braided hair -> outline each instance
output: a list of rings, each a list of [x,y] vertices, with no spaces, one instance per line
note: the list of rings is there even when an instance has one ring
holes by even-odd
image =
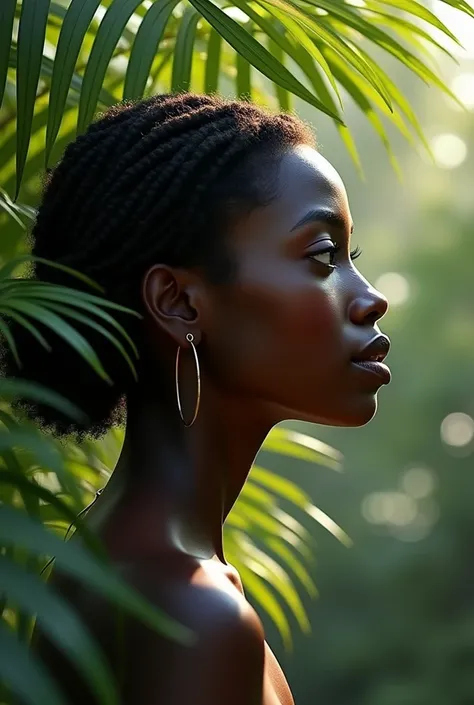
[[[154,96],[138,102],[125,101],[106,111],[67,147],[59,164],[49,173],[31,237],[33,255],[66,265],[87,275],[104,288],[106,298],[142,313],[143,307],[140,297],[141,283],[148,268],[157,262],[180,267],[202,266],[208,278],[216,282],[232,276],[232,263],[226,253],[223,234],[231,214],[243,213],[269,202],[276,196],[269,175],[276,170],[263,169],[262,164],[274,163],[288,148],[300,144],[315,144],[310,128],[291,114],[273,114],[247,102],[225,100],[216,96],[181,93]],[[6,346],[3,352],[3,374],[40,383],[62,394],[88,414],[89,424],[81,426],[47,406],[19,401],[19,405],[37,422],[60,436],[72,433],[100,437],[111,424],[122,422],[126,397],[136,383],[120,352],[105,337],[88,328],[82,329],[114,383],[110,385],[103,381],[75,350],[46,328],[43,332],[53,350],[44,351],[28,331],[10,322],[23,367],[19,370]],[[63,272],[37,262],[33,274],[36,279],[81,288]],[[143,350],[140,320],[133,316],[120,314],[115,316],[135,342],[139,351]]]

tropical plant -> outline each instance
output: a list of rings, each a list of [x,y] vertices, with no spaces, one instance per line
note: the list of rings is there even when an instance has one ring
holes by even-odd
[[[32,135],[46,126],[44,161],[49,164],[62,122],[69,125],[69,138],[85,130],[96,110],[122,99],[135,99],[158,91],[192,89],[214,93],[233,79],[237,96],[267,101],[267,83],[262,83],[262,76],[270,81],[282,109],[290,109],[292,96],[296,96],[333,118],[354,160],[359,163],[355,143],[341,116],[341,89],[347,92],[362,110],[389,150],[389,144],[379,112],[387,117],[410,140],[410,128],[424,141],[422,130],[407,100],[380,65],[376,49],[394,57],[422,80],[450,93],[431,65],[430,51],[441,46],[433,36],[433,29],[456,42],[450,30],[428,8],[414,0],[365,0],[359,3],[340,0],[236,0],[229,2],[202,0],[152,2],[148,0],[21,0],[3,0],[0,11],[0,106],[5,99],[3,124],[16,117],[16,142],[14,148],[16,168],[15,196],[20,190]],[[440,0],[473,17],[474,11],[466,0]]]
[[[380,51],[389,54],[423,80],[449,93],[431,65],[430,50],[439,46],[431,33],[433,29],[455,40],[435,14],[415,0],[264,0],[223,2],[208,0],[2,0],[0,7],[0,185],[0,265],[0,333],[14,351],[16,346],[8,328],[8,319],[20,322],[44,345],[36,323],[45,324],[68,339],[101,376],[106,374],[86,340],[74,331],[73,322],[83,315],[115,340],[132,365],[133,352],[119,327],[112,323],[110,302],[98,296],[27,281],[14,275],[25,262],[17,256],[29,252],[24,223],[33,217],[38,195],[38,172],[55,162],[67,143],[86,128],[96,112],[118,101],[171,90],[219,91],[290,111],[295,96],[330,116],[358,168],[361,164],[353,137],[343,121],[341,93],[345,91],[363,112],[385,145],[396,169],[383,119],[387,119],[408,139],[428,146],[416,117],[407,100],[377,61]],[[38,576],[49,556],[55,556],[58,568],[72,574],[171,637],[190,641],[192,635],[144,602],[116,578],[99,544],[77,516],[107,481],[122,441],[122,430],[113,430],[100,442],[63,445],[12,414],[9,404],[16,396],[38,398],[74,416],[81,412],[65,399],[20,380],[0,380],[0,440],[0,679],[8,685],[10,695],[0,693],[0,703],[11,697],[27,703],[64,703],[51,677],[27,649],[35,617],[75,663],[103,703],[118,702],[113,682],[98,652],[73,610]],[[306,566],[312,555],[309,534],[292,513],[303,510],[348,544],[350,539],[295,484],[263,468],[256,466],[225,526],[226,554],[242,574],[246,588],[276,624],[288,649],[292,642],[285,606],[305,631],[310,628],[294,578],[314,597],[316,590]],[[267,440],[264,450],[338,468],[340,455],[313,439],[278,427]],[[73,519],[84,544],[62,542]],[[440,0],[471,16],[474,12],[465,0]],[[283,510],[279,498],[291,503],[291,515]],[[65,308],[61,317],[51,304],[59,302]]]

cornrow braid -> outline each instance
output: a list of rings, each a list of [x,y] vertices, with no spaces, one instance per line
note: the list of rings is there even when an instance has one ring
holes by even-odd
[[[114,224],[118,224],[122,218],[127,206],[134,207],[139,201],[144,213],[154,200],[156,204],[147,219],[151,223],[153,217],[169,208],[173,195],[178,193],[184,187],[186,179],[192,168],[192,164],[199,163],[199,155],[210,154],[211,150],[217,146],[217,142],[209,144],[212,139],[217,141],[219,137],[212,129],[214,123],[197,129],[194,134],[176,136],[167,142],[161,143],[140,162],[132,164],[129,168],[117,181],[114,187],[117,195],[130,189],[132,183],[140,183],[140,187],[135,189],[129,200],[116,212]],[[102,218],[97,221],[99,231],[107,215],[104,210]],[[231,126],[230,118],[223,118],[218,124]],[[179,152],[179,158],[167,160],[167,155]],[[179,179],[173,180],[173,176],[179,171]],[[164,166],[159,172],[157,167],[161,162]],[[160,193],[160,200],[156,201],[156,192]],[[126,245],[123,251],[125,256],[127,250]],[[227,130],[226,137],[230,136]],[[153,189],[149,188],[153,183]]]
[[[72,267],[97,280],[110,300],[142,312],[141,283],[148,268],[157,262],[184,267],[201,266],[209,279],[217,282],[230,275],[232,268],[224,236],[230,218],[235,216],[237,206],[243,212],[268,203],[275,195],[261,173],[294,145],[315,143],[310,128],[293,115],[275,115],[250,103],[226,100],[216,96],[183,93],[155,96],[136,102],[126,101],[110,108],[67,147],[59,163],[49,172],[31,238],[33,254]],[[30,333],[11,321],[11,327],[23,366],[20,372],[6,345],[1,355],[4,374],[34,381],[63,394],[86,412],[90,423],[80,426],[47,407],[19,402],[32,418],[59,435],[102,435],[112,423],[122,421],[126,398],[136,384],[123,357],[106,338],[74,321],[75,327],[87,337],[114,383],[111,387],[103,382],[72,348],[45,328],[40,330],[53,348],[49,353],[39,346]],[[33,274],[37,279],[75,287],[84,286],[59,270],[37,263]],[[118,314],[117,319],[137,345],[142,355],[145,351],[140,321],[134,316]]]

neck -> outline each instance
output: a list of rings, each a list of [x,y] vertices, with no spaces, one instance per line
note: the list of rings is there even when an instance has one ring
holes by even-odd
[[[192,427],[186,429],[176,410],[163,406],[144,392],[138,395],[129,408],[126,435],[121,455],[112,477],[97,503],[96,526],[105,525],[103,536],[110,549],[132,557],[142,553],[167,550],[184,552],[202,559],[216,557],[225,563],[223,544],[223,525],[247,478],[253,461],[271,425],[261,423],[239,402],[224,401],[208,388],[203,396],[198,416]]]

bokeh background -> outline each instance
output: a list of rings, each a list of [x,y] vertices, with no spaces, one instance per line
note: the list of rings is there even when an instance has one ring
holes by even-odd
[[[454,49],[459,65],[437,55],[439,71],[468,109],[463,113],[453,102],[409,77],[401,68],[384,60],[420,117],[435,158],[435,163],[394,134],[390,135],[402,174],[401,181],[388,165],[386,153],[357,109],[348,102],[346,116],[359,145],[366,181],[361,180],[329,121],[300,104],[299,112],[315,124],[322,152],[338,168],[346,183],[355,225],[353,240],[364,251],[357,264],[364,275],[387,295],[392,307],[380,326],[393,339],[389,362],[394,376],[391,385],[380,390],[378,415],[363,429],[337,429],[291,424],[335,446],[345,455],[342,474],[270,458],[266,462],[304,485],[316,503],[348,532],[355,544],[349,550],[322,530],[317,530],[315,577],[320,598],[306,603],[313,631],[309,638],[295,630],[295,649],[291,655],[278,648],[278,636],[274,636],[275,650],[283,662],[298,705],[470,705],[474,704],[474,114],[474,24],[436,5],[436,11],[464,42],[465,52]]]

